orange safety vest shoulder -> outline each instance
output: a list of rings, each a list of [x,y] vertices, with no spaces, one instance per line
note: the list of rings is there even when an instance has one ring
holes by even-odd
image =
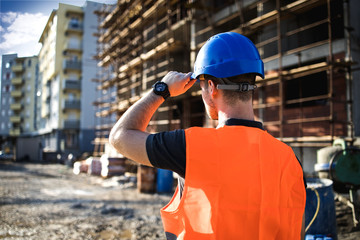
[[[303,212],[305,208],[306,194],[304,186],[302,169],[291,148],[277,140],[261,129],[241,126],[227,126],[217,129],[209,129],[196,127],[185,130],[186,146],[186,176],[183,194],[181,200],[178,187],[170,202],[161,211],[164,229],[168,240],[181,239],[201,240],[212,239],[223,240],[242,239],[254,240],[259,239],[282,239],[286,240],[300,239]]]

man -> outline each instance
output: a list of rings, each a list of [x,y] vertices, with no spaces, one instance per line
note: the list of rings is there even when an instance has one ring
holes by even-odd
[[[119,152],[133,160],[145,165],[172,170],[181,176],[178,187],[170,203],[160,211],[167,239],[287,239],[299,239],[303,232],[303,217],[305,206],[305,189],[302,169],[300,164],[290,147],[277,140],[264,131],[261,123],[255,121],[252,105],[252,93],[256,89],[255,80],[256,75],[264,77],[264,67],[256,48],[250,40],[238,33],[229,32],[216,35],[209,39],[199,51],[194,68],[194,73],[185,74],[176,72],[169,72],[162,80],[154,85],[152,90],[125,112],[110,132],[110,142]],[[199,79],[204,104],[210,118],[219,120],[217,129],[195,127],[184,130],[149,134],[145,130],[153,114],[167,97],[173,97],[183,94],[196,83],[194,79]]]

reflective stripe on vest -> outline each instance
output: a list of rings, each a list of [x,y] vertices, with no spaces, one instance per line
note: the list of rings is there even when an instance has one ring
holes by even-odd
[[[168,240],[181,239],[214,239],[218,240],[245,239],[287,239],[300,239],[302,220],[305,207],[306,194],[303,181],[303,172],[291,148],[277,140],[261,129],[241,126],[227,126],[217,129],[208,129],[195,127],[185,130],[186,144],[186,177],[183,195],[181,200],[178,188],[171,200],[161,211],[164,229]]]

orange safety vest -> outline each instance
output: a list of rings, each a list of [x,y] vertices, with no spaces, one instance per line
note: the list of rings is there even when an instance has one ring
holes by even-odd
[[[201,240],[214,239],[218,240],[259,239],[278,239],[289,240],[300,239],[303,213],[305,208],[306,194],[303,179],[302,169],[291,148],[271,136],[265,131],[257,128],[241,126],[226,126],[217,129],[193,127],[185,130],[186,144],[186,179],[181,200],[178,187],[170,203],[160,210],[164,228],[168,240],[182,239]]]

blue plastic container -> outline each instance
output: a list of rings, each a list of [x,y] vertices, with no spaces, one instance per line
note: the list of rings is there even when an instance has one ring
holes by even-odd
[[[325,236],[326,235],[312,235],[309,234],[305,235],[305,240],[333,240],[333,238]]]
[[[170,192],[172,191],[173,187],[173,172],[169,170],[159,169],[157,169],[157,192],[161,193]]]
[[[305,217],[305,226],[307,227],[312,219],[316,212],[318,200],[314,189],[318,192],[320,201],[319,211],[316,217],[306,234],[318,236],[319,235],[323,235],[324,237],[318,239],[326,239],[325,236],[330,237],[334,240],[337,240],[336,221],[334,194],[332,187],[333,183],[331,179],[324,179],[310,178],[306,180],[308,186],[306,190],[307,196],[306,202]]]

